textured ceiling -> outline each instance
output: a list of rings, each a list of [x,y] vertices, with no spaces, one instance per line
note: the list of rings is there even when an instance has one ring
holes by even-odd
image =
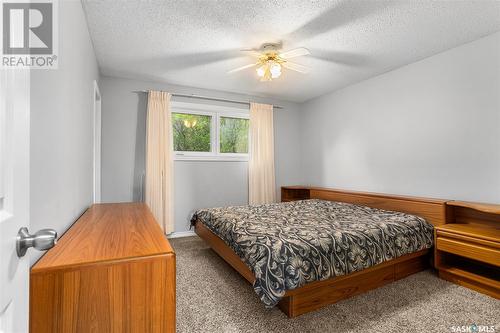
[[[104,75],[164,81],[168,83],[272,97],[301,102],[443,51],[500,30],[500,1],[310,1],[271,0],[261,1],[187,1],[105,1],[85,0],[84,5],[100,68]],[[270,82],[259,82],[253,69],[227,74],[228,70],[250,63],[253,59],[238,50],[246,48],[258,48],[263,42],[283,41],[283,50],[306,46],[311,52],[311,56],[297,58],[293,61],[311,67],[311,72],[305,75],[285,70],[280,79]]]

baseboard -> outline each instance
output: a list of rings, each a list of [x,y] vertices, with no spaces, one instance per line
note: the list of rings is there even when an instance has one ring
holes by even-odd
[[[183,231],[179,232],[174,232],[168,235],[167,234],[167,238],[176,238],[187,237],[194,236],[196,235],[194,231]]]

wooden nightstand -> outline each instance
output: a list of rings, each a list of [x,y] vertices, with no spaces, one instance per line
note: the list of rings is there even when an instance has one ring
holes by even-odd
[[[500,295],[500,205],[493,205],[454,201],[448,201],[447,206],[447,224],[435,228],[435,265],[439,272],[440,277],[449,281],[478,291],[499,299]]]
[[[281,202],[286,202],[300,200],[305,200],[310,199],[310,188],[303,186],[284,186],[282,187],[281,188]]]

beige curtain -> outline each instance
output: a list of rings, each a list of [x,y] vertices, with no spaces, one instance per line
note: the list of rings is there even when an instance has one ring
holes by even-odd
[[[256,204],[271,203],[276,201],[275,175],[274,158],[273,110],[273,106],[265,104],[251,103],[250,108],[250,132],[249,175],[249,204]]]
[[[145,201],[165,233],[172,233],[174,221],[173,217],[173,142],[172,144],[170,101],[171,96],[168,92],[150,91],[148,95],[147,117],[146,150],[145,200]]]

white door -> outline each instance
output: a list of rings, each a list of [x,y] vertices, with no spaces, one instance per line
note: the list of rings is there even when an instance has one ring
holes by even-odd
[[[0,70],[0,329],[0,333],[23,332],[28,332],[29,304],[29,256],[18,257],[16,251],[16,238],[18,231],[21,227],[29,227],[29,135],[30,113],[30,75],[29,70],[11,69],[7,70]]]
[[[94,166],[93,170],[94,180],[94,194],[94,198],[93,202],[97,203],[101,202],[101,95],[96,81],[94,81]]]

